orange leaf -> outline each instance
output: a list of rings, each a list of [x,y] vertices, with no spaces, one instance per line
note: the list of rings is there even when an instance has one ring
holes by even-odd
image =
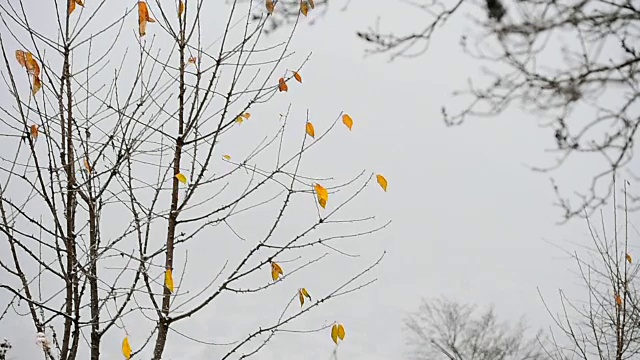
[[[345,125],[349,130],[352,130],[353,122],[352,118],[347,114],[344,114],[342,118],[343,118],[343,122]]]
[[[305,16],[307,16],[309,8],[309,4],[305,0],[301,0],[300,5],[300,12]]]
[[[92,172],[92,168],[90,164],[88,156],[85,156],[84,161],[84,165],[88,172],[90,173]]]
[[[69,0],[68,7],[68,13],[69,15],[72,14],[75,9],[76,5],[75,0]]]
[[[244,117],[248,120],[251,116],[251,114],[247,112],[248,113],[244,113],[243,116]]]
[[[22,50],[16,50],[15,55],[17,60],[22,67],[26,67],[26,52]]]
[[[311,122],[307,122],[306,127],[306,133],[313,138],[315,138],[315,132],[313,124]]]
[[[139,25],[139,33],[141,37],[145,35],[146,33],[146,28],[147,22],[151,22],[151,23],[155,22],[155,19],[151,18],[149,14],[147,3],[143,1],[139,1],[138,3]]]
[[[616,304],[619,306],[622,306],[622,299],[619,294],[616,294],[615,297]]]
[[[39,130],[37,125],[33,124],[35,125],[31,125],[30,129],[30,133],[31,137],[34,142],[36,141],[39,134]]]
[[[275,4],[273,0],[266,0],[266,8],[268,12],[268,14],[272,14],[275,8]]]
[[[626,254],[626,259],[630,265],[632,262],[632,258],[630,254]]]
[[[323,186],[319,184],[315,184],[315,191],[317,195],[319,205],[323,208],[326,208],[326,203],[327,205],[329,194],[328,196],[328,191]]]
[[[288,86],[285,81],[284,78],[280,78],[278,88],[280,92],[287,92],[288,90]]]
[[[184,12],[185,8],[185,5],[183,1],[179,1],[178,12],[178,16],[181,17]]]
[[[197,60],[197,58],[193,56],[188,59],[188,63],[195,64]]]
[[[34,77],[34,81],[33,85],[32,94],[35,96],[36,93],[41,89],[42,85],[41,81],[39,77]]]
[[[302,83],[302,79],[301,75],[297,72],[294,71],[293,74],[295,79],[300,83]]]
[[[377,181],[378,183],[385,192],[387,191],[387,187],[388,183],[386,179],[383,175],[378,174],[377,176],[376,174]]]

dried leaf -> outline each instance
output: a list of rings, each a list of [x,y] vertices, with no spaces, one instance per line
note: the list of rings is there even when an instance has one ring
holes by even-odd
[[[39,77],[34,77],[34,81],[33,85],[32,94],[35,96],[37,92],[41,89],[42,85],[41,81]]]
[[[244,113],[243,116],[248,120],[251,116],[251,114],[247,112],[248,113]]]
[[[301,75],[297,72],[294,71],[293,74],[295,79],[300,83],[302,83],[302,79]]]
[[[288,90],[288,86],[285,81],[284,78],[280,78],[278,88],[280,92],[287,92]]]
[[[616,294],[615,297],[616,304],[619,306],[622,306],[622,299],[619,294]]]
[[[626,254],[626,259],[630,265],[632,262],[632,258],[630,254]]]
[[[168,290],[172,293],[174,292],[174,283],[171,269],[167,269],[165,273],[165,284]]]
[[[266,0],[266,8],[269,14],[272,14],[275,8],[275,4],[273,0]]]
[[[387,191],[387,187],[388,183],[386,178],[382,175],[378,174],[377,176],[376,174],[377,181],[378,183],[385,192]]]
[[[31,52],[27,52],[25,56],[26,60],[26,67],[29,73],[34,75],[34,81],[35,83],[35,78],[39,78],[40,72],[40,68],[37,62],[33,56]]]
[[[352,118],[347,114],[344,114],[342,118],[343,122],[348,129],[351,130],[352,130],[353,122]]]
[[[78,5],[83,6],[84,6],[84,0],[75,0]]]
[[[226,160],[231,160],[231,156],[229,155],[223,155],[223,158]]]
[[[315,184],[315,190],[316,192],[319,205],[323,208],[327,208],[326,207],[328,200],[329,194],[328,196],[328,191],[323,186],[319,184]]]
[[[145,35],[146,35],[146,28],[147,22],[151,22],[151,23],[155,22],[155,19],[151,18],[149,14],[147,3],[143,1],[139,1],[138,3],[139,25],[139,33],[141,37]]]
[[[341,324],[339,324],[338,327],[338,337],[340,340],[344,340],[346,334],[345,331],[344,326]]]
[[[305,297],[304,296],[301,289],[298,290],[299,299],[301,307],[304,305],[304,301]]]
[[[128,336],[126,336],[123,341],[122,344],[122,351],[125,358],[126,359],[131,359],[132,349],[129,342]]]
[[[185,9],[185,5],[183,1],[179,1],[178,10],[178,17],[182,17],[182,13],[183,14]]]
[[[309,4],[312,10],[313,9],[315,8],[314,0],[308,0]]]
[[[193,56],[188,59],[188,63],[192,64],[196,64],[197,60],[197,58]]]
[[[174,176],[182,183],[185,184],[187,183],[187,178],[184,174],[180,173],[179,173]]]
[[[84,161],[84,165],[87,171],[90,173],[92,172],[92,168],[90,164],[88,156],[85,156]]]
[[[300,5],[300,12],[305,16],[307,16],[309,8],[309,4],[305,0],[301,0]]]
[[[76,5],[75,0],[69,0],[68,5],[68,13],[69,15],[72,14],[75,9]]]
[[[313,125],[311,122],[307,122],[306,127],[306,133],[313,138],[315,138],[315,130]]]
[[[15,55],[18,62],[22,67],[26,67],[26,52],[22,50],[16,50]]]
[[[334,324],[332,327],[331,333],[331,337],[335,344],[337,345],[338,343],[338,328],[337,324]]]
[[[271,272],[273,281],[277,281],[279,279],[280,275],[283,275],[283,271],[281,267],[276,263],[275,262],[271,262],[271,266],[272,268]]]
[[[39,134],[39,130],[37,124],[36,126],[35,124],[30,126],[30,135],[33,141],[35,142],[37,139]]]

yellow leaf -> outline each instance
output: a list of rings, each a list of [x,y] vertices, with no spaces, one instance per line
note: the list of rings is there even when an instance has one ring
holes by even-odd
[[[305,298],[303,294],[301,288],[298,292],[300,304],[301,304],[301,308],[304,304],[304,300]]]
[[[302,288],[301,291],[301,293],[311,301],[311,297],[307,290],[305,289],[307,288]]]
[[[245,119],[241,116],[239,116],[236,118],[236,122],[239,124],[241,124],[244,120]]]
[[[323,186],[319,184],[315,184],[315,189],[319,203],[322,208],[326,208],[326,203],[327,205],[329,194],[328,196],[328,191]]]
[[[223,158],[227,160],[231,160],[231,156],[229,155],[223,155]]]
[[[280,92],[287,92],[288,90],[288,86],[285,81],[284,78],[280,78],[278,88]]]
[[[313,124],[311,122],[307,122],[306,127],[306,133],[313,138],[315,137],[315,132]]]
[[[128,336],[126,337],[125,337],[122,343],[122,351],[125,358],[126,359],[131,359],[132,349],[129,342]]]
[[[630,265],[632,262],[632,258],[630,254],[626,254],[626,259]]]
[[[616,294],[615,297],[616,303],[618,306],[622,306],[622,299],[619,294]]]
[[[184,12],[185,8],[185,5],[183,1],[179,1],[178,12],[178,16],[181,17]]]
[[[280,275],[283,275],[283,271],[282,269],[277,263],[273,262],[271,264],[272,269],[271,274],[272,272],[272,278],[274,281],[278,280]]]
[[[335,344],[337,345],[338,343],[338,328],[337,324],[334,324],[332,327],[331,333],[331,337]]]
[[[300,11],[304,16],[308,16],[307,15],[309,9],[309,5],[305,0],[301,0],[300,5]]]
[[[378,174],[377,176],[376,174],[377,181],[378,183],[385,192],[387,191],[387,187],[388,183],[386,178],[382,175]]]
[[[272,14],[275,8],[275,4],[273,0],[266,0],[266,7],[269,14]]]
[[[187,179],[185,175],[181,173],[179,173],[174,176],[182,183],[185,184],[187,183]]]
[[[314,0],[308,0],[309,4],[312,10],[313,9],[315,8]]]
[[[343,118],[343,122],[345,125],[349,130],[352,130],[353,122],[352,118],[347,114],[344,114],[342,118]]]
[[[30,129],[30,133],[31,137],[34,142],[36,141],[39,134],[39,130],[37,125],[33,124],[35,125],[31,125]]]
[[[341,324],[339,324],[338,327],[338,337],[340,340],[344,340],[346,334],[345,331],[344,326]]]
[[[302,83],[302,79],[301,75],[297,72],[294,71],[293,74],[295,79],[300,83]]]
[[[167,269],[165,273],[165,284],[169,291],[172,293],[174,292],[174,283],[171,269]]]

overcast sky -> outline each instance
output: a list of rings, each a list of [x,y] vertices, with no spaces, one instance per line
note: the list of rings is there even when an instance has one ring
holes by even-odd
[[[499,315],[506,320],[525,317],[533,327],[549,326],[550,320],[537,293],[537,287],[556,304],[557,288],[574,288],[577,279],[566,270],[574,265],[557,246],[572,250],[570,241],[588,242],[586,225],[580,220],[561,226],[556,225],[562,214],[553,204],[555,200],[546,174],[534,173],[526,165],[546,165],[554,158],[543,150],[553,145],[551,131],[540,128],[536,119],[515,109],[498,118],[474,120],[461,127],[446,128],[439,113],[442,105],[457,105],[450,93],[465,86],[467,77],[478,76],[478,65],[461,53],[457,39],[470,28],[462,15],[437,32],[429,52],[417,58],[390,61],[384,56],[364,57],[365,46],[354,33],[367,28],[380,14],[388,28],[409,29],[421,19],[413,18],[409,8],[396,2],[353,0],[345,12],[335,6],[312,26],[300,26],[291,45],[299,61],[312,51],[310,62],[302,69],[303,85],[291,85],[289,92],[252,111],[252,121],[242,124],[259,133],[263,122],[278,123],[277,113],[283,113],[290,102],[300,125],[307,107],[319,129],[344,111],[351,115],[355,123],[351,134],[342,128],[327,139],[314,160],[330,176],[345,179],[364,169],[385,175],[390,183],[387,194],[371,189],[353,209],[354,213],[377,215],[380,224],[392,219],[391,226],[348,247],[362,255],[347,269],[352,272],[369,264],[387,250],[385,260],[368,276],[379,280],[365,289],[319,308],[309,318],[310,326],[338,320],[347,327],[347,339],[338,348],[339,358],[358,360],[401,359],[407,354],[402,318],[418,307],[420,299],[443,296],[482,306],[494,304]],[[233,333],[237,325],[251,325],[266,312],[264,304],[247,300],[228,310],[213,309],[205,314],[190,320],[189,327],[210,342],[229,340],[219,333]],[[303,358],[328,360],[334,348],[327,331],[278,338],[257,356],[261,359]],[[0,326],[0,338],[9,338],[19,350],[12,353],[13,359],[30,359],[37,351],[32,323],[23,321]],[[187,342],[172,334],[166,353],[168,359],[209,359],[219,352],[206,346]],[[589,163],[561,175],[564,186],[582,185]],[[305,274],[305,284],[321,283],[324,278],[341,273],[339,269],[323,268]],[[193,262],[198,271],[215,273],[219,269],[207,257]],[[121,345],[117,342],[111,348],[104,344],[104,352],[118,359]],[[131,323],[129,331],[135,344],[142,340]],[[215,243],[193,251],[218,251]],[[2,304],[8,295],[0,291]],[[310,20],[318,16],[310,11]],[[137,26],[132,13],[131,24]]]

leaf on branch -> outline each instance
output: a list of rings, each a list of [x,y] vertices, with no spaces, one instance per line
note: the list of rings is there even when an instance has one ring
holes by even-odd
[[[311,9],[314,9],[315,7],[314,0],[308,0],[309,6],[310,4]]]
[[[293,75],[296,80],[300,83],[302,83],[302,78],[300,74],[298,72],[294,71],[293,70]]]
[[[285,81],[284,78],[280,78],[278,88],[280,92],[287,92],[288,90],[288,86]]]
[[[184,184],[187,184],[187,178],[184,174],[180,173],[179,173],[174,176],[179,180],[177,181],[179,181]]]
[[[307,16],[309,9],[309,5],[306,0],[301,0],[300,3],[300,12],[305,16]]]
[[[307,122],[306,127],[306,133],[313,138],[315,138],[315,130],[313,125],[311,122]]]
[[[251,114],[249,113],[245,113],[241,115],[240,115],[236,118],[236,122],[240,124],[245,120],[248,120],[251,116]]]
[[[184,14],[185,7],[185,3],[183,1],[179,1],[178,10],[178,17],[182,17],[183,12]]]
[[[382,175],[378,174],[377,176],[376,174],[377,181],[381,188],[386,192],[388,183],[386,178]]]
[[[300,304],[301,304],[302,307],[304,305],[305,297],[309,299],[309,301],[311,301],[311,297],[306,288],[302,288],[298,290]]]
[[[335,324],[332,326],[331,333],[331,337],[335,344],[337,345],[338,343],[338,326],[339,325]]]
[[[126,336],[123,341],[122,344],[122,351],[124,356],[127,360],[131,358],[132,350],[132,349],[129,342],[128,336]]]
[[[632,262],[632,258],[630,254],[626,254],[626,259],[630,265]]]
[[[248,113],[244,113],[243,116],[248,120],[251,116],[251,114],[247,112]]]
[[[188,63],[192,64],[196,64],[197,58],[194,56],[193,56],[188,59]]]
[[[33,85],[32,94],[35,96],[37,92],[41,89],[42,85],[40,78],[34,75],[34,81]]]
[[[92,172],[92,168],[89,161],[88,155],[85,155],[84,161],[84,165],[87,171],[90,173]]]
[[[37,62],[33,56],[31,52],[20,50],[16,50],[16,59],[21,66],[26,68],[28,73],[33,76],[33,85],[32,94],[34,95],[41,89],[42,85],[39,75],[40,75],[40,68]]]
[[[152,23],[156,22],[155,19],[151,18],[148,10],[147,3],[143,1],[139,1],[138,4],[139,26],[139,33],[141,37],[145,35],[146,35],[146,27],[148,22]]]
[[[36,126],[35,124],[30,126],[30,135],[33,141],[35,142],[37,139],[39,134],[39,130],[37,124]]]
[[[266,0],[266,3],[265,3],[268,14],[272,14],[275,8],[275,4],[273,0]]]
[[[329,194],[328,196],[328,191],[323,186],[319,184],[315,184],[315,192],[316,192],[319,205],[323,208],[327,208],[326,207],[328,200]]]
[[[223,158],[226,160],[231,160],[231,156],[229,155],[223,155]]]
[[[338,337],[340,340],[344,340],[345,336],[346,335],[344,326],[341,324],[339,324],[338,327]]]
[[[245,119],[241,116],[238,116],[236,119],[236,123],[241,124],[244,120]]]
[[[170,293],[173,293],[174,291],[174,283],[171,269],[167,269],[165,273],[165,282],[166,286]]]
[[[280,275],[283,275],[283,271],[279,264],[278,264],[275,262],[271,262],[271,273],[273,281],[277,281],[279,279]]]
[[[69,0],[68,12],[69,16],[75,9],[76,4],[81,5],[79,6],[84,6],[84,0]]]
[[[353,122],[352,118],[347,114],[344,114],[342,118],[343,122],[348,129],[351,130],[352,130]]]
[[[619,306],[622,306],[623,302],[621,296],[618,294],[616,294],[615,297],[616,304]]]

